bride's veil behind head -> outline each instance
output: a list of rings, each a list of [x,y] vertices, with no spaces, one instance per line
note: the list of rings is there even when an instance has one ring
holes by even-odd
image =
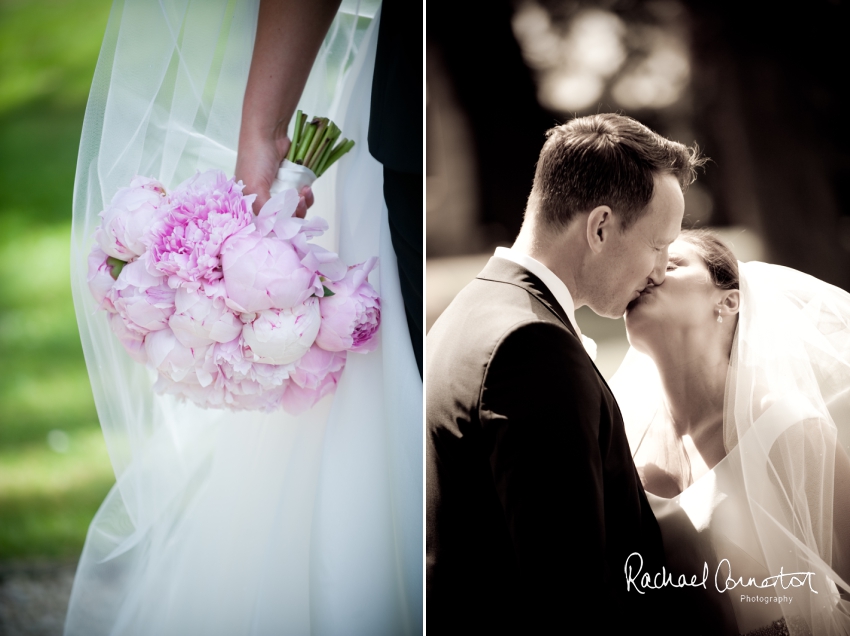
[[[745,488],[767,568],[771,572],[812,572],[813,587],[819,594],[797,595],[802,605],[783,607],[793,628],[792,616],[805,622],[813,634],[846,634],[850,628],[850,605],[840,600],[838,586],[850,593],[846,583],[850,578],[850,501],[844,489],[850,485],[850,317],[850,293],[790,268],[755,262],[740,264],[741,309],[725,399],[724,440],[728,451],[740,443],[741,465]]]
[[[741,482],[735,496],[744,498],[755,532],[756,543],[743,547],[772,574],[812,571],[811,586],[817,593],[795,590],[794,603],[781,604],[790,634],[850,634],[850,603],[840,597],[849,598],[850,564],[850,416],[850,293],[795,270],[759,262],[739,263],[741,303],[726,385],[723,432],[725,449],[740,466]],[[632,349],[610,383],[621,408],[634,455],[650,425],[662,415],[664,398],[659,376],[652,359]],[[782,595],[782,583],[759,592]]]

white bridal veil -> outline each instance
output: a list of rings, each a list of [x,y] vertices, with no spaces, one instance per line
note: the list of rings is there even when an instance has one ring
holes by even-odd
[[[88,291],[86,261],[103,205],[136,174],[156,177],[170,189],[197,171],[216,168],[233,175],[243,96],[253,47],[259,0],[115,0],[95,73],[83,128],[74,195],[71,274],[76,312],[97,409],[117,481],[91,525],[74,584],[65,634],[412,634],[422,630],[422,386],[410,343],[382,194],[382,167],[369,155],[366,141],[379,9],[377,0],[344,0],[321,49],[298,107],[311,115],[329,115],[358,145],[314,185],[316,203],[308,214],[326,218],[332,229],[317,241],[352,264],[379,254],[379,269],[372,282],[382,295],[381,346],[369,355],[350,354],[336,393],[301,416],[206,410],[152,393],[152,373],[126,355]]]
[[[724,442],[728,455],[707,479],[700,479],[675,500],[686,510],[697,533],[709,536],[718,559],[729,558],[733,572],[741,564],[770,575],[811,571],[811,587],[738,588],[734,593],[784,597],[793,592],[793,602],[782,602],[766,611],[759,603],[739,604],[736,608],[739,628],[750,616],[784,617],[790,634],[839,635],[850,631],[850,510],[850,294],[796,270],[762,263],[740,263],[741,308],[727,380],[724,411]],[[632,349],[611,384],[625,417],[633,450],[650,427],[662,421],[662,388],[652,359]],[[698,505],[692,505],[696,496],[704,500]]]

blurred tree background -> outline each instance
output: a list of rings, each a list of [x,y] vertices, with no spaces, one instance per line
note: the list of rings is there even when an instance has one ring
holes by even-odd
[[[0,192],[0,354],[0,562],[49,558],[74,560],[79,556],[89,523],[114,480],[94,406],[75,319],[69,281],[71,206],[77,151],[88,93],[111,3],[101,1],[5,0],[0,2]]]
[[[666,137],[688,144],[696,142],[713,161],[686,194],[686,227],[711,226],[731,240],[739,258],[762,260],[792,267],[850,290],[850,129],[844,123],[848,48],[844,43],[850,15],[847,0],[796,0],[782,5],[709,0],[494,0],[483,13],[476,3],[433,0],[428,3],[427,54],[427,190],[428,326],[433,322],[457,290],[478,271],[497,244],[510,245],[518,231],[545,130],[574,116],[616,111],[634,117]],[[611,321],[594,321],[588,310],[580,310],[592,337],[623,339],[624,329]]]

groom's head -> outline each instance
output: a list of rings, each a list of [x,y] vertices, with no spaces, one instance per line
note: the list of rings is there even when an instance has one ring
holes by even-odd
[[[528,203],[525,223],[533,224],[536,240],[570,234],[570,247],[582,254],[571,254],[576,279],[578,301],[589,306],[599,314],[614,317],[622,315],[627,305],[646,285],[663,283],[667,260],[667,246],[678,236],[684,209],[683,192],[695,177],[695,168],[705,163],[696,149],[665,139],[631,118],[615,114],[598,114],[573,120],[549,130],[537,164],[533,187]]]

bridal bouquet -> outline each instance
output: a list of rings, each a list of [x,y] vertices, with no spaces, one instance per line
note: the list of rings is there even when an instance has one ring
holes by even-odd
[[[251,210],[255,195],[242,195],[243,185],[216,169],[194,175],[171,192],[155,179],[136,176],[128,187],[120,189],[103,212],[89,259],[89,287],[100,308],[106,311],[110,327],[132,358],[158,371],[155,391],[185,397],[202,407],[273,410],[281,407],[294,415],[311,407],[322,397],[334,391],[349,352],[367,352],[375,349],[380,318],[380,299],[366,278],[377,262],[376,257],[349,268],[336,254],[310,242],[327,229],[327,222],[317,217],[307,220],[293,217],[300,195],[292,186],[274,195],[256,217]],[[279,176],[299,180],[298,171],[283,167]]]

